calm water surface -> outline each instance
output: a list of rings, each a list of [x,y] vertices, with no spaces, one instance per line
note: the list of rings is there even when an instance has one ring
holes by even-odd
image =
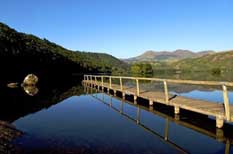
[[[233,153],[231,145],[233,142],[233,126],[227,123],[223,129],[215,129],[215,121],[204,116],[200,115],[192,116],[188,113],[184,113],[177,117],[172,114],[174,112],[169,108],[159,106],[151,110],[144,104],[137,105],[132,102],[123,100],[101,92],[98,92],[93,89],[85,88],[79,85],[75,85],[65,90],[59,89],[48,91],[53,94],[41,99],[41,95],[45,95],[42,88],[37,96],[27,96],[23,89],[5,91],[4,95],[4,99],[8,98],[10,103],[13,105],[17,102],[22,104],[20,108],[1,113],[0,120],[7,121],[14,126],[18,130],[23,132],[22,136],[16,138],[10,142],[7,142],[13,150],[7,149],[13,153],[31,154],[32,153],[68,153],[66,154],[76,153],[95,154],[93,153],[134,154],[145,154],[164,153],[168,154],[177,153],[205,153],[216,154]],[[213,91],[205,91],[196,89],[186,92],[173,92],[181,95],[196,98],[209,100],[221,103],[222,99],[221,91],[217,90]],[[233,100],[233,93],[230,91],[230,99]],[[11,107],[5,105],[2,107],[6,110]],[[17,110],[24,110],[18,114]],[[9,117],[12,113],[17,115]],[[26,107],[30,103],[31,107]],[[11,98],[14,94],[15,99]]]

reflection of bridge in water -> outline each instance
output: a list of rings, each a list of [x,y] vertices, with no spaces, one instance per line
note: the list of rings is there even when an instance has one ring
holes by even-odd
[[[212,124],[213,128],[209,128],[212,126],[206,125],[204,126],[195,122],[193,124],[191,119],[189,122],[186,118],[185,120],[181,119],[179,115],[170,115],[165,113],[157,108],[156,109],[149,107],[149,108],[143,105],[140,105],[135,102],[128,101],[119,97],[111,95],[112,94],[107,95],[102,91],[98,94],[98,89],[89,87],[84,85],[84,89],[86,93],[91,93],[92,96],[104,104],[108,106],[112,109],[116,111],[125,117],[129,120],[134,122],[145,130],[154,135],[164,142],[170,145],[176,149],[183,153],[189,153],[189,151],[173,142],[173,141],[169,140],[169,123],[173,122],[173,123],[177,124],[186,128],[188,128],[205,135],[225,144],[225,154],[229,154],[230,152],[231,145],[233,144],[233,135],[228,133],[230,136],[225,136],[225,130],[221,129],[215,127],[214,125],[215,121],[210,119],[207,116],[206,121],[202,121],[208,124]],[[157,132],[154,130],[148,127],[141,122],[141,110],[143,110],[154,114],[165,119],[165,121],[164,134],[162,135]],[[136,118],[133,118],[125,112],[124,111],[124,104],[126,103],[137,108],[136,114]],[[112,98],[114,98],[121,101],[119,109],[113,106],[113,103]],[[228,130],[226,130],[231,132],[233,126],[229,125],[228,126]],[[111,97],[107,101],[106,97]]]

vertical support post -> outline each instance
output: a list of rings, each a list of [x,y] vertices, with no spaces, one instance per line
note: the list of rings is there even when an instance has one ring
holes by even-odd
[[[176,114],[180,114],[180,107],[178,106],[174,106],[174,113]]]
[[[120,88],[122,92],[123,90],[122,78],[120,76]]]
[[[112,80],[110,75],[109,78],[109,88],[112,88]]]
[[[97,86],[97,77],[95,75],[95,83]]]
[[[222,128],[224,124],[224,120],[223,117],[219,116],[221,117],[216,117],[216,127],[218,128]]]
[[[102,89],[104,85],[103,80],[103,76],[101,76],[102,87]]]
[[[140,92],[139,85],[139,81],[140,80],[136,79],[136,86],[137,92],[137,96],[139,96]]]
[[[126,93],[122,92],[122,99],[125,99],[125,94]]]
[[[167,85],[167,81],[165,79],[164,82],[164,91],[165,97],[165,101],[167,104],[168,106],[169,102],[168,89]]]
[[[228,94],[227,88],[224,84],[222,87],[223,89],[223,93],[224,105],[226,120],[229,121],[230,121],[231,116],[230,113],[230,108]]]
[[[90,75],[91,81],[91,85],[92,83],[92,75]]]
[[[149,101],[149,106],[153,106],[153,100],[151,98]]]

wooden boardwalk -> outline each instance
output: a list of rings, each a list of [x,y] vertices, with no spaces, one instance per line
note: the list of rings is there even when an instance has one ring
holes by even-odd
[[[184,109],[190,111],[196,112],[202,114],[215,117],[216,119],[216,127],[221,128],[223,127],[224,121],[233,122],[233,105],[230,105],[229,102],[227,87],[233,86],[233,82],[226,82],[204,81],[180,80],[163,79],[153,78],[126,77],[116,76],[104,76],[84,75],[83,84],[98,88],[104,90],[105,88],[109,92],[110,90],[114,92],[115,95],[118,91],[122,94],[122,98],[125,98],[125,95],[133,95],[135,102],[139,97],[148,100],[150,106],[155,105],[153,104],[158,103],[174,107],[174,114],[180,114],[180,109]],[[223,93],[223,98],[224,100],[222,104],[203,100],[189,98],[170,94],[168,90],[168,83],[187,84],[215,86],[221,86]],[[144,81],[142,80],[161,82],[164,84],[163,92],[153,91],[149,91],[140,89],[140,81]],[[135,87],[124,85],[123,80],[135,80]],[[113,84],[112,81],[114,79],[119,79],[119,84]]]

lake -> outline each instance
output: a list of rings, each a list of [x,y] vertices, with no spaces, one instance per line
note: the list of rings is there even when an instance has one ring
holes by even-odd
[[[0,133],[0,153],[39,154],[43,153],[47,154],[58,154],[62,153],[69,154],[74,154],[78,153],[85,154],[123,154],[152,154],[156,153],[169,154],[189,153],[218,154],[228,154],[233,153],[232,145],[233,143],[233,124],[225,124],[223,129],[217,129],[215,126],[215,120],[206,116],[197,114],[191,114],[188,112],[184,112],[179,116],[174,115],[172,109],[168,107],[158,105],[152,109],[147,106],[143,101],[136,104],[129,99],[123,100],[119,97],[96,90],[89,87],[85,87],[80,84],[81,79],[80,78],[67,82],[64,85],[58,84],[38,86],[38,92],[33,96],[28,95],[21,87],[12,89],[5,87],[0,87],[0,97],[1,101],[0,116]],[[189,97],[213,101],[218,103],[222,103],[222,96],[221,89],[195,86],[190,87],[184,86],[170,85],[171,92],[181,95]],[[143,86],[149,89],[161,87],[156,83],[144,83]],[[229,92],[230,102],[233,103],[233,91]],[[134,84],[129,82],[125,84]]]

